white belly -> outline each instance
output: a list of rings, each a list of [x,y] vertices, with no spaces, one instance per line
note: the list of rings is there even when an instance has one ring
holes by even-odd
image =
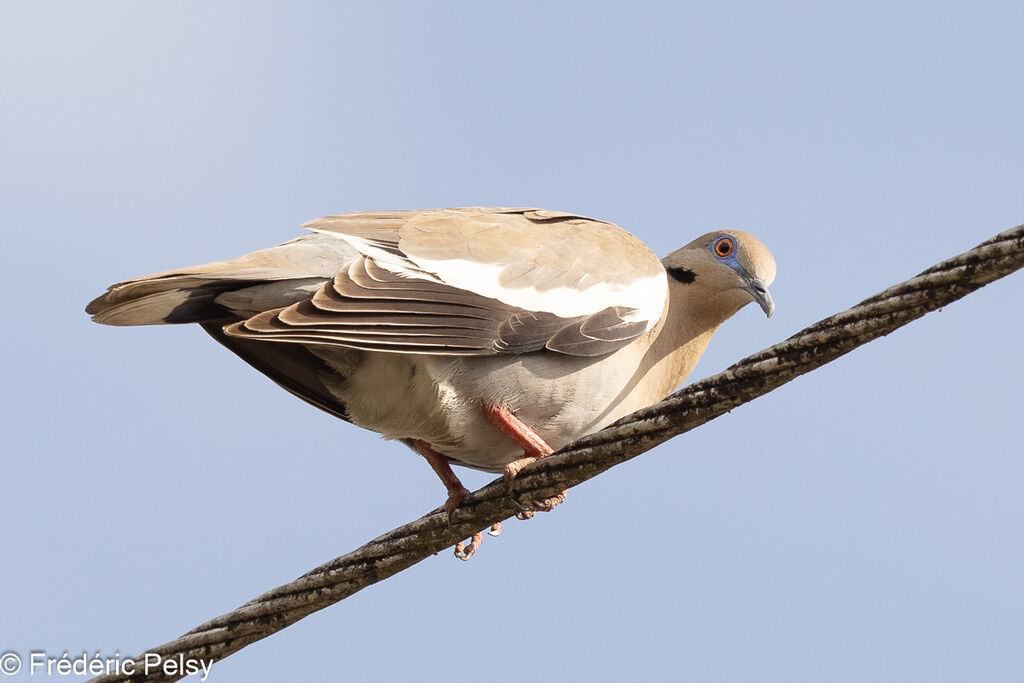
[[[484,403],[504,405],[556,450],[580,436],[597,430],[638,407],[625,399],[639,363],[636,350],[629,346],[615,353],[625,355],[622,362],[597,362],[605,359],[571,357],[542,352],[518,356],[458,357],[420,356],[327,349],[315,351],[340,373],[330,389],[346,404],[352,422],[392,439],[421,439],[461,465],[489,471],[500,471],[504,465],[523,456],[522,449],[491,425],[481,409]]]

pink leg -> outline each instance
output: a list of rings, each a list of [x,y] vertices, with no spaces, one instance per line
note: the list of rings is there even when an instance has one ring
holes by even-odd
[[[554,450],[531,428],[520,420],[504,406],[484,403],[483,410],[489,422],[523,449],[524,457],[507,464],[504,469],[504,476],[511,493],[511,485],[521,469],[538,459],[548,457]],[[564,491],[556,496],[542,501],[531,501],[529,505],[525,505],[512,498],[522,509],[518,517],[525,519],[532,517],[534,511],[549,511],[565,500],[566,492]]]
[[[417,439],[413,439],[409,442],[416,452],[425,458],[445,486],[449,495],[444,506],[450,520],[463,498],[470,492],[462,484],[452,469],[446,456],[439,453],[427,442]]]
[[[542,458],[551,454],[553,450],[534,430],[520,420],[509,410],[504,406],[484,403],[483,408],[488,421],[523,449],[525,457]]]
[[[417,439],[412,439],[408,442],[416,452],[425,458],[445,486],[448,493],[448,497],[444,505],[450,521],[462,500],[469,492],[462,484],[452,469],[447,457],[439,453],[427,442]],[[482,534],[478,532],[474,534],[468,547],[461,540],[455,545],[454,552],[459,559],[468,560],[482,544]],[[500,533],[501,527],[500,522],[493,525],[489,533],[494,537]]]

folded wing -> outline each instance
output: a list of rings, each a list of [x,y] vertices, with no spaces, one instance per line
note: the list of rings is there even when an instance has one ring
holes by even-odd
[[[625,320],[635,309],[617,306],[607,307],[594,314],[565,318],[546,311],[528,311],[470,292],[427,280],[405,278],[377,266],[373,260],[361,255],[348,268],[320,287],[311,298],[281,309],[268,311],[225,328],[229,336],[297,343],[338,345],[365,350],[448,355],[487,355],[499,353],[522,353],[546,349],[572,355],[591,356],[611,352],[645,332],[646,322]]]
[[[231,339],[336,346],[376,351],[452,355],[510,354],[546,350],[577,356],[597,356],[616,350],[653,327],[665,310],[667,280],[659,259],[640,241],[616,225],[568,214],[531,209],[465,208],[423,211],[368,212],[327,217],[305,225],[315,232],[284,244],[233,259],[152,275],[114,285],[86,308],[98,323],[123,325],[195,322],[223,326],[222,343]]]

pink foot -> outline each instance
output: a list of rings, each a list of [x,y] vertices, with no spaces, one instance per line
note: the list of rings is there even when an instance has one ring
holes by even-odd
[[[464,546],[462,540],[455,544],[454,551],[455,556],[461,560],[467,561],[472,557],[482,544],[483,540],[482,533],[478,532],[472,536],[469,546]]]
[[[425,458],[445,486],[448,494],[444,507],[450,524],[456,510],[464,498],[469,492],[462,484],[451,468],[448,458],[434,449],[429,443],[418,439],[411,439],[406,442],[418,453]],[[465,562],[482,546],[482,534],[478,532],[472,536],[468,547],[460,540],[454,547],[454,555]],[[497,536],[500,532],[501,526],[498,522],[489,532],[491,536]]]
[[[536,511],[549,511],[566,499],[567,491],[542,501],[533,500],[524,503],[514,497],[512,489],[515,478],[522,469],[536,460],[549,456],[554,451],[534,430],[520,420],[509,410],[503,406],[492,404],[483,404],[484,413],[491,424],[525,450],[524,457],[507,464],[504,469],[504,477],[508,494],[519,510],[516,516],[520,519],[530,519]]]

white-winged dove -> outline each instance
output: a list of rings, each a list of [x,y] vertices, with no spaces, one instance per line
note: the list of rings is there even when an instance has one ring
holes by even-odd
[[[737,229],[708,233],[659,260],[645,244],[616,225],[561,212],[506,208],[462,208],[440,210],[364,212],[327,217],[305,224],[312,232],[289,242],[229,260],[147,276],[113,285],[86,308],[96,322],[113,325],[199,323],[211,336],[293,394],[338,417],[411,446],[428,460],[448,489],[447,509],[451,514],[466,493],[449,464],[505,473],[510,479],[529,458],[541,457],[638,409],[664,398],[687,378],[717,327],[749,302],[757,302],[769,317],[775,307],[767,289],[777,270],[772,254],[756,238]],[[532,503],[545,510],[558,500]]]

